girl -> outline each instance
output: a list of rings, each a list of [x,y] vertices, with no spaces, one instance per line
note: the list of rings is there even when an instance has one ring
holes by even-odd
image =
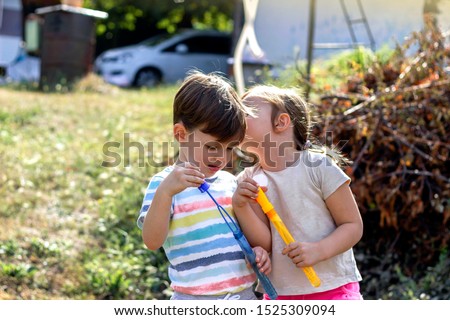
[[[243,95],[244,103],[255,109],[257,116],[247,116],[247,134],[241,147],[246,151],[253,153],[260,159],[258,164],[243,171],[238,178],[240,182],[233,198],[233,207],[242,228],[252,246],[260,246],[272,253],[272,271],[270,278],[279,295],[279,299],[297,300],[302,299],[362,299],[358,283],[361,279],[353,254],[352,247],[361,239],[363,227],[360,214],[349,185],[350,179],[337,165],[336,160],[343,161],[342,157],[335,154],[333,159],[323,150],[314,150],[309,140],[310,130],[310,117],[307,105],[293,89],[283,89],[270,86],[256,86]],[[252,178],[260,174],[267,176],[267,196],[297,242],[286,245],[255,201],[259,184]],[[309,282],[300,268],[312,265],[321,280],[321,285],[315,288]]]

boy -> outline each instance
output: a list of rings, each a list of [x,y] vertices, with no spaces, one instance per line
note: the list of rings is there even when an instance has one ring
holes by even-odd
[[[178,160],[175,165],[166,168],[152,178],[146,192],[138,221],[145,245],[152,250],[163,247],[170,263],[169,276],[174,294],[171,299],[176,300],[207,299],[256,299],[252,289],[256,277],[252,270],[248,268],[243,254],[232,233],[218,212],[215,204],[207,194],[203,194],[198,188],[205,180],[210,184],[210,192],[218,202],[231,213],[231,200],[237,185],[233,175],[222,170],[231,158],[233,150],[244,138],[246,127],[245,121],[246,109],[230,84],[218,75],[195,72],[187,77],[176,94],[174,101],[173,133],[180,145]],[[261,248],[254,249],[262,272],[270,272],[270,262],[267,252]]]

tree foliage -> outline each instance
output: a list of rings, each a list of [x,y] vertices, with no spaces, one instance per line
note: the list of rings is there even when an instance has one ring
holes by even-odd
[[[106,20],[97,20],[97,40],[105,46],[112,47],[134,43],[149,37],[157,33],[166,32],[173,33],[182,28],[213,29],[225,31],[231,31],[233,27],[233,13],[237,1],[218,0],[213,2],[202,0],[126,0],[85,0],[84,4],[86,8],[107,12],[109,16]]]

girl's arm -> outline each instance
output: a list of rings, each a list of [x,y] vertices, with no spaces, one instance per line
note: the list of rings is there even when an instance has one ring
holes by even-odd
[[[283,250],[283,254],[287,254],[298,267],[302,267],[311,266],[344,252],[351,248],[361,239],[363,230],[363,223],[355,200],[348,184],[344,183],[332,194],[325,200],[325,202],[335,222],[337,227],[329,236],[315,243],[293,243],[289,245]]]
[[[239,222],[240,226],[251,246],[255,247],[259,246],[268,252],[271,252],[272,243],[270,227],[268,219],[259,206],[255,201],[257,194],[258,187],[256,183],[253,179],[248,178],[238,184],[238,187],[233,196],[233,209]]]
[[[341,253],[346,251],[354,246],[361,239],[363,232],[363,222],[357,205],[349,185],[346,183],[339,187],[336,191],[325,200],[325,202],[337,226],[336,230],[327,237],[320,241],[320,244],[323,249],[324,255],[324,259],[327,259]]]

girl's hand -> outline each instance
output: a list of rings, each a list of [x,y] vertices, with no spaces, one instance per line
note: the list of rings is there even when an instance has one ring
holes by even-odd
[[[160,188],[164,188],[165,192],[171,197],[179,193],[189,187],[198,187],[204,182],[205,174],[201,173],[199,168],[191,163],[186,162],[174,166],[174,170],[161,182]]]
[[[271,271],[271,261],[269,255],[266,250],[265,250],[261,247],[257,246],[259,247],[254,247],[253,250],[255,252],[256,258],[257,267],[258,267],[260,272],[266,275],[268,275]]]
[[[285,247],[281,254],[287,255],[298,268],[309,267],[307,266],[312,266],[323,260],[323,256],[322,251],[318,243],[313,243],[315,242],[310,243],[304,242],[300,243],[298,242],[294,242]]]
[[[256,181],[250,178],[247,178],[243,180],[243,181],[239,183],[237,188],[233,196],[233,206],[238,207],[243,207],[252,201],[256,201],[255,200],[258,194],[258,188],[259,186]],[[263,190],[266,189],[265,186]]]

